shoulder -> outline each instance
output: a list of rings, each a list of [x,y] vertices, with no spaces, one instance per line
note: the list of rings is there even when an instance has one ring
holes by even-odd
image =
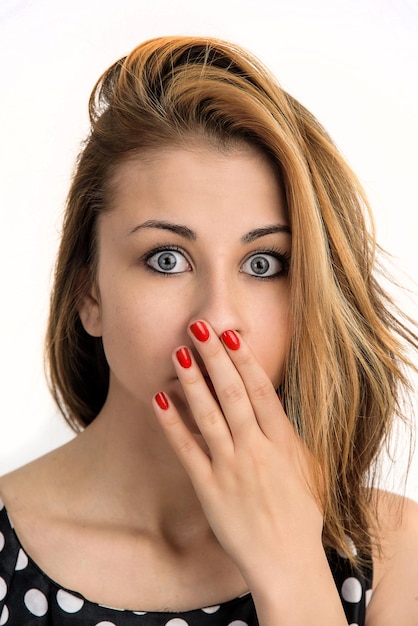
[[[54,457],[50,454],[35,460],[7,474],[0,477],[0,499],[4,508],[4,513],[9,520],[15,534],[33,557],[43,552],[53,534],[53,530],[56,525],[64,506],[60,494],[55,485],[59,473],[53,462]]]
[[[20,553],[20,546],[16,536],[5,506],[0,497],[0,624],[6,623],[3,620],[7,611],[4,605],[10,584],[19,561]]]
[[[13,534],[13,526],[8,515],[6,508],[3,501],[0,496],[0,564],[4,557],[5,551],[5,547],[8,545],[10,538]]]
[[[388,625],[416,626],[418,622],[418,606],[416,588],[416,582],[418,578],[418,503],[403,497],[383,491],[376,491],[374,495],[379,522],[378,531],[381,548],[374,553],[374,592],[367,613],[367,626]]]
[[[0,477],[0,499],[10,515],[16,510],[19,511],[31,506],[31,501],[36,499],[38,489],[41,484],[40,479],[36,470],[36,462],[31,463]]]
[[[62,492],[65,487],[63,476],[67,468],[65,464],[64,445],[0,477],[0,497],[12,519],[23,516],[27,513],[32,514],[55,508],[59,501],[58,495]]]

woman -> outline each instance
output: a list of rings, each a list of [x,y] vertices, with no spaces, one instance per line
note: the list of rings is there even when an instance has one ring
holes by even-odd
[[[417,623],[416,582],[418,574],[417,505],[371,488],[372,467],[398,413],[400,392],[407,387],[405,345],[417,347],[417,338],[395,310],[374,275],[375,241],[365,228],[367,204],[359,184],[316,119],[278,86],[260,63],[238,47],[216,40],[168,37],[146,42],[108,69],[95,86],[90,100],[91,132],[80,155],[69,196],[52,295],[47,347],[51,388],[60,409],[79,435],[70,443],[1,479],[0,624],[203,625],[353,624],[410,626]]]

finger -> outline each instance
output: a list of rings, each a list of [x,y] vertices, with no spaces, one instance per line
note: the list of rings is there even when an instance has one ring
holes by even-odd
[[[242,436],[251,437],[259,430],[256,418],[244,383],[240,374],[232,361],[220,339],[207,322],[200,320],[191,324],[189,328],[190,335],[214,386],[223,414],[235,441]]]
[[[245,384],[260,428],[268,439],[277,444],[281,454],[297,462],[297,466],[301,472],[305,482],[312,490],[313,483],[311,477],[315,475],[320,476],[320,467],[300,437],[288,418],[281,402],[272,383],[264,370],[254,356],[243,338],[233,331],[227,331],[222,334],[222,339],[238,372],[240,373]],[[318,490],[314,488],[314,494]]]
[[[173,360],[177,375],[181,384],[189,406],[198,427],[209,449],[213,460],[219,454],[224,455],[232,452],[233,448],[230,431],[220,406],[214,395],[214,389],[210,390],[211,381],[207,381],[188,348],[184,346],[173,352]]]
[[[270,439],[275,439],[283,435],[283,429],[293,429],[286,415],[282,404],[277,395],[274,385],[255,357],[243,338],[236,331],[228,330],[223,333],[221,338],[228,352],[230,358],[241,378],[245,387],[258,423],[265,435]]]
[[[205,483],[211,473],[211,464],[209,459],[183,421],[174,405],[166,394],[160,392],[153,397],[153,408],[156,416],[170,444],[189,476],[193,484]]]

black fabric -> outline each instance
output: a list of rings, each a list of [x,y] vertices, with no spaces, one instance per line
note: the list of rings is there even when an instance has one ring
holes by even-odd
[[[182,626],[257,626],[258,622],[252,597],[248,594],[217,606],[209,607],[180,613],[125,611],[98,605],[87,600],[80,594],[64,589],[53,581],[27,556],[18,540],[3,504],[0,499],[0,626]],[[366,606],[371,594],[372,576],[372,563],[361,573],[353,570],[348,560],[331,550],[327,557],[345,610],[348,623],[352,626],[364,626]]]

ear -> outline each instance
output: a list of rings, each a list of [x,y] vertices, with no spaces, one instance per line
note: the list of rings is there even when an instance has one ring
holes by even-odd
[[[78,311],[80,319],[85,330],[88,334],[94,337],[102,337],[102,319],[100,299],[97,288],[93,285],[88,293],[80,297],[78,305]]]

